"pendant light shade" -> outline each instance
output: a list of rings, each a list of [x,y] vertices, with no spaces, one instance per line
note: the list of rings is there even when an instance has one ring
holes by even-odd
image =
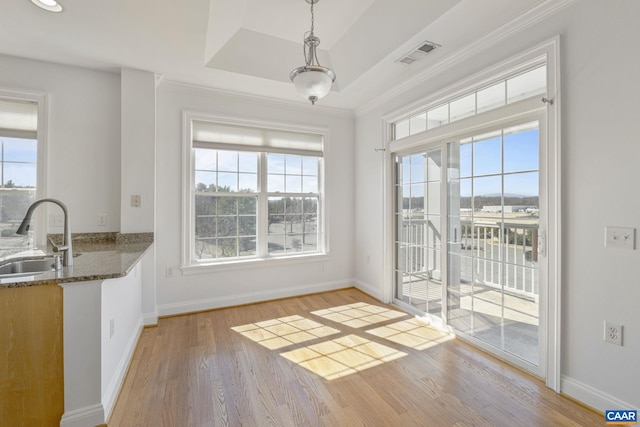
[[[290,74],[290,78],[301,96],[309,100],[313,105],[318,100],[326,96],[329,92],[336,77],[335,73],[329,68],[320,65],[317,58],[316,49],[321,40],[314,35],[314,13],[313,6],[320,0],[306,0],[311,6],[311,30],[304,40],[304,47],[305,65],[292,70]]]

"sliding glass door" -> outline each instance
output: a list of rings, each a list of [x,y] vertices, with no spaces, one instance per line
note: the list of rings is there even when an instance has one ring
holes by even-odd
[[[449,238],[447,245],[448,257],[448,276],[447,285],[448,323],[457,330],[536,366],[539,364],[539,285],[538,257],[540,202],[539,130],[537,121],[516,126],[454,142],[448,143],[448,178],[447,189],[449,208],[448,220]]]
[[[434,149],[396,158],[396,207],[395,211],[396,239],[396,264],[395,268],[396,284],[396,298],[401,301],[422,312],[440,316],[442,309],[443,294],[442,281],[443,276],[442,263],[442,216],[441,195],[443,191],[441,178],[442,170],[442,154],[440,148]]]
[[[541,338],[539,297],[541,288],[539,266],[541,200],[541,150],[539,120],[531,120],[458,139],[429,143],[422,149],[395,156],[395,302],[450,327],[459,334],[496,353],[521,365],[535,373],[540,373],[544,342]]]

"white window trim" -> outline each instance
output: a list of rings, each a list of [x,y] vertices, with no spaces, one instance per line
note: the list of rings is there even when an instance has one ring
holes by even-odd
[[[329,197],[326,193],[327,183],[327,167],[329,131],[327,128],[293,125],[274,122],[244,119],[232,117],[207,114],[184,110],[182,119],[183,168],[182,202],[182,245],[181,272],[188,275],[261,267],[312,262],[323,262],[328,260],[330,249],[330,240],[328,225],[329,221],[328,215]],[[287,255],[281,256],[239,259],[235,258],[222,261],[213,261],[209,263],[193,263],[191,249],[193,236],[195,232],[195,221],[192,221],[195,207],[192,198],[192,190],[194,186],[192,170],[194,166],[194,146],[191,124],[194,121],[215,122],[230,125],[244,126],[303,133],[310,133],[322,135],[324,141],[322,159],[324,166],[321,173],[318,191],[321,209],[318,226],[321,237],[318,252]]]
[[[546,386],[560,393],[561,379],[561,267],[562,263],[561,230],[562,207],[561,198],[561,125],[560,121],[561,103],[560,74],[560,35],[555,37],[504,61],[431,94],[384,116],[382,122],[385,151],[383,170],[384,188],[384,233],[383,238],[384,254],[383,277],[388,285],[382,289],[382,302],[389,302],[393,300],[393,237],[393,184],[392,158],[396,153],[416,145],[418,139],[424,143],[425,139],[446,138],[447,133],[453,134],[456,126],[464,126],[463,122],[469,125],[472,117],[398,140],[393,141],[392,124],[425,108],[430,108],[499,79],[514,72],[527,68],[544,59],[547,65],[547,96],[554,104],[545,103],[547,123],[547,166],[549,179],[546,185],[549,216],[546,226],[546,250],[548,258],[548,294],[544,296],[546,303],[545,319],[541,319],[541,325],[545,321],[546,337],[546,363],[545,368]],[[524,107],[529,100],[525,100],[518,103],[511,104],[510,108]],[[475,116],[485,120],[493,110]],[[541,103],[540,99],[534,98],[535,102]]]
[[[49,96],[44,93],[37,92],[21,91],[5,88],[0,88],[0,98],[22,102],[35,102],[37,106],[37,162],[36,201],[47,196],[48,169],[47,166],[48,162],[49,106]],[[48,218],[47,210],[41,210],[35,212],[33,220],[35,232],[33,236],[34,240],[33,247],[43,247],[46,243],[46,236],[48,232],[46,219]]]

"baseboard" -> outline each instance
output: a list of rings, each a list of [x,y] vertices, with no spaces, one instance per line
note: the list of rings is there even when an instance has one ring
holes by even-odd
[[[105,421],[105,412],[102,405],[100,404],[82,408],[65,413],[60,422],[60,427],[82,427],[102,425]]]
[[[131,336],[119,361],[114,374],[102,398],[102,405],[104,409],[105,416],[105,420],[109,418],[119,394],[120,390],[122,386],[136,347],[138,341],[143,329],[143,320],[141,318],[136,328],[136,332]]]
[[[638,408],[628,403],[622,401],[610,395],[581,382],[563,375],[561,378],[561,393],[562,393],[578,401],[583,404],[603,413],[607,410],[638,410]]]
[[[320,283],[308,285],[282,288],[278,289],[272,289],[265,291],[231,295],[222,297],[204,299],[170,304],[158,305],[158,316],[170,316],[203,311],[248,304],[315,293],[331,291],[355,286],[352,279],[337,281]]]
[[[157,326],[158,320],[158,316],[157,312],[152,312],[154,313],[147,313],[143,314],[143,324],[145,327],[148,326]]]
[[[363,292],[381,301],[383,300],[382,295],[380,289],[375,288],[367,283],[364,282],[359,280],[354,280],[355,286]]]

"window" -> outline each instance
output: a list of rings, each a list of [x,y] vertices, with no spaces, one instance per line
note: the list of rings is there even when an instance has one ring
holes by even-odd
[[[30,244],[30,236],[16,236],[15,232],[31,203],[35,202],[38,177],[38,160],[37,121],[38,104],[34,102],[0,98],[0,236],[2,240],[0,251],[0,257],[5,257],[28,248]]]
[[[421,111],[393,123],[393,139],[396,140],[444,125],[529,98],[546,93],[546,64],[536,66],[512,74],[508,77],[500,79],[471,92],[464,93],[460,96],[449,101]]]
[[[185,122],[190,128],[188,149],[190,161],[186,173],[189,199],[185,201],[187,224],[185,224],[184,255],[185,267],[232,262],[271,259],[323,253],[325,249],[322,217],[323,207],[323,134],[276,128],[269,128],[191,118]]]

